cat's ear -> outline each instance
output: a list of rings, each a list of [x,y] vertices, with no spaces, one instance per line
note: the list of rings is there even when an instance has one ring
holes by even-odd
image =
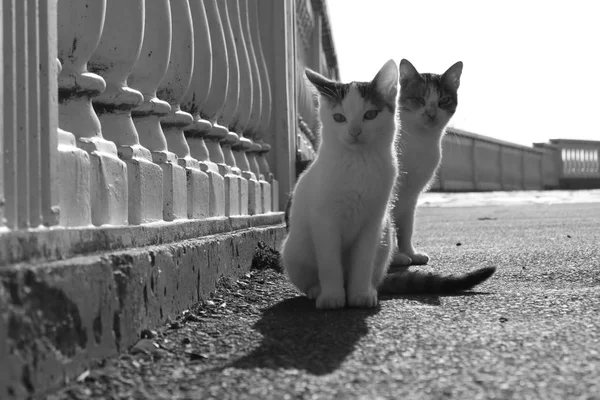
[[[395,62],[390,58],[383,66],[372,81],[372,84],[376,87],[378,92],[384,95],[388,101],[395,103],[395,99],[398,91],[398,68]]]
[[[401,80],[408,79],[413,79],[420,78],[420,74],[419,73],[416,69],[408,60],[404,59],[402,59],[400,63],[400,68],[399,66],[400,74],[400,78]]]
[[[335,82],[330,80],[322,75],[308,68],[305,68],[305,74],[308,79],[315,87],[321,94],[327,97],[331,97],[333,92],[332,89],[335,85]]]
[[[458,90],[460,83],[460,79],[462,72],[463,67],[463,63],[460,61],[450,67],[442,76],[442,80],[451,87],[455,90]]]

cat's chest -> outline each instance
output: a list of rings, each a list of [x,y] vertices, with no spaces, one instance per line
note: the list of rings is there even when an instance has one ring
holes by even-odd
[[[372,166],[368,167],[354,165],[335,171],[331,171],[331,177],[327,180],[328,184],[324,191],[328,192],[326,197],[330,199],[337,212],[344,218],[349,221],[363,218],[374,213],[378,213],[387,206],[392,188],[394,183],[394,172],[391,168],[387,169]]]

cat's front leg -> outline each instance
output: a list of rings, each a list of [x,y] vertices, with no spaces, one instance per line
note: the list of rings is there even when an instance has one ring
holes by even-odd
[[[311,288],[308,292],[309,296],[316,296],[316,305],[318,309],[328,309],[345,307],[346,301],[346,293],[344,287],[344,280],[342,264],[341,239],[341,232],[338,224],[325,217],[312,224],[312,232],[313,236],[318,269],[319,283],[319,288]]]
[[[364,228],[355,242],[351,252],[347,291],[347,301],[349,306],[370,308],[376,306],[378,301],[377,292],[376,288],[373,283],[373,272],[375,257],[378,249],[381,236],[381,226],[374,224],[376,226],[368,226]]]
[[[394,255],[393,264],[402,266],[417,265],[423,265],[427,264],[429,260],[429,256],[425,253],[415,251],[412,242],[416,204],[416,200],[402,209],[395,207],[394,212],[394,220],[396,226],[397,236],[398,252]]]

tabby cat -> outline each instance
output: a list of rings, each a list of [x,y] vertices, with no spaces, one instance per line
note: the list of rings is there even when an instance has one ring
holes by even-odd
[[[412,241],[416,205],[420,194],[427,188],[440,164],[442,140],[446,127],[456,110],[457,104],[457,96],[463,64],[459,61],[453,65],[442,75],[427,73],[420,74],[410,62],[403,58],[400,63],[400,93],[398,106],[402,130],[398,144],[402,167],[398,182],[399,189],[393,210],[393,214],[397,232],[397,244],[399,249],[394,258],[394,264],[402,266],[428,264],[429,258],[427,254],[415,251]]]

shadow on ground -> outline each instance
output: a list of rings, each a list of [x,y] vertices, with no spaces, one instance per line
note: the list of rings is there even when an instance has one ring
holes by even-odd
[[[263,335],[262,341],[257,349],[227,366],[242,369],[264,368],[277,369],[294,369],[303,370],[315,375],[322,375],[334,372],[353,351],[358,341],[369,332],[365,319],[379,312],[379,307],[371,309],[347,309],[327,311],[319,311],[315,309],[315,302],[302,296],[284,300],[265,310],[261,318],[253,327]]]

